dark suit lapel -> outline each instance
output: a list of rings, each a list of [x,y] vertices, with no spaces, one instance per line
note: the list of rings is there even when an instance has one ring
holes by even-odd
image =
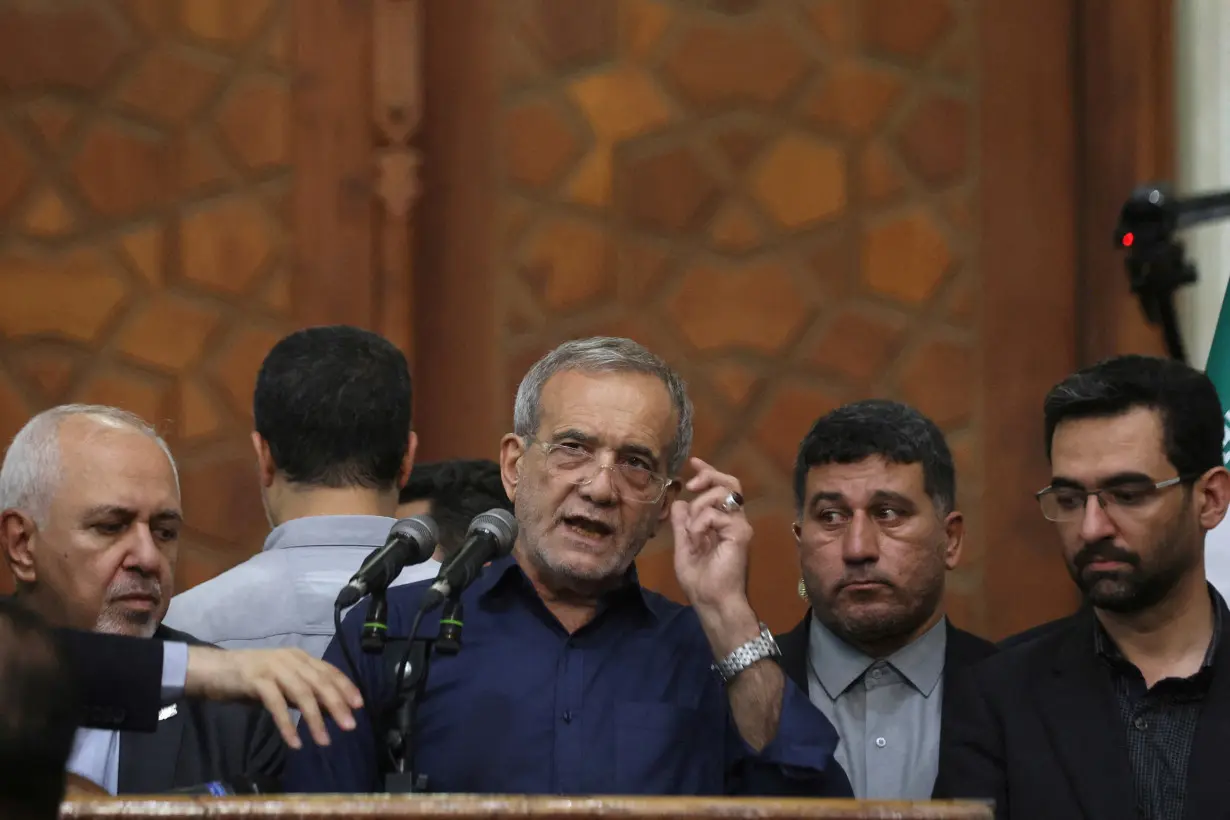
[[[998,651],[994,644],[975,635],[955,627],[951,621],[947,621],[947,636],[945,656],[945,669],[957,669],[974,664],[994,654]]]
[[[780,664],[785,673],[805,695],[808,694],[809,684],[807,668],[808,659],[811,611],[810,608],[800,623],[790,631],[775,638],[781,651]]]
[[[1048,732],[1056,754],[1083,809],[1084,816],[1090,820],[1118,820],[1136,816],[1134,792],[1128,785],[1134,781],[1126,743],[1126,732],[1121,726],[1110,672],[1095,653],[1093,614],[1086,613],[1077,617],[1058,646],[1054,663],[1037,671],[1034,690],[1037,709]]]
[[[1230,743],[1230,635],[1226,631],[1230,626],[1230,612],[1223,601],[1217,599],[1222,611],[1222,631],[1214,656],[1212,681],[1198,722],[1189,760],[1184,817],[1194,820],[1224,815],[1230,788],[1227,784],[1225,756]]]
[[[954,627],[949,620],[946,627],[946,635],[941,712],[940,737],[940,748],[944,749],[944,733],[954,711],[960,707],[960,701],[954,681],[957,675],[965,668],[995,653],[994,645]],[[942,799],[946,796],[942,773],[939,774],[932,792],[933,799]]]
[[[118,783],[120,793],[135,794],[161,793],[175,787],[174,780],[180,752],[188,703],[182,700],[160,710],[156,729],[152,732],[125,732],[121,734]],[[183,641],[190,637],[160,625],[154,633],[154,638],[162,640]],[[190,643],[200,643],[191,638]]]
[[[182,701],[174,705],[175,713],[158,721],[157,730],[151,733],[121,732],[119,762],[118,785],[120,794],[153,794],[167,791],[175,786],[175,775],[186,718],[186,704]],[[160,715],[167,714],[172,707],[165,707]]]
[[[962,648],[959,644],[957,630],[948,621],[943,679],[944,683],[942,693],[941,716],[941,748],[943,748],[943,739],[944,727],[949,721],[952,711],[956,705],[955,686],[951,685],[952,678],[961,668],[970,662],[962,656]]]
[[[946,628],[947,636],[945,647],[944,676],[946,682],[966,667],[970,666],[988,657],[997,651],[993,644],[955,627],[949,621]],[[955,687],[945,685],[943,691],[942,713],[946,720],[951,710],[959,706],[954,693]]]

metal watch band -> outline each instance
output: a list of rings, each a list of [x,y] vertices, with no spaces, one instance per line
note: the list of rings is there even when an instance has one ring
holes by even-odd
[[[760,635],[738,647],[725,658],[715,663],[713,668],[724,682],[728,682],[740,673],[755,663],[766,658],[778,657],[782,654],[770,630],[764,623],[760,623]]]

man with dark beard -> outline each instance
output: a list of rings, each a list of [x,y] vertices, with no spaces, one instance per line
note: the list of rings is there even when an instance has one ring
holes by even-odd
[[[996,651],[991,643],[954,627],[944,614],[945,576],[959,561],[964,533],[963,515],[956,509],[955,467],[940,428],[912,407],[883,399],[846,404],[817,420],[799,448],[794,475],[797,520],[794,525],[805,589],[813,609],[793,631],[779,637],[783,668],[835,726],[841,739],[836,755],[858,798],[924,800],[934,796],[943,719],[956,706],[944,679]]]
[[[1150,818],[1154,820],[1225,816],[1230,794],[1223,758],[1230,743],[1230,639],[1225,638],[1226,604],[1204,577],[1204,535],[1222,521],[1230,501],[1230,476],[1222,465],[1223,415],[1213,383],[1203,374],[1177,361],[1125,355],[1079,371],[1051,389],[1044,406],[1047,452],[1052,466],[1051,484],[1037,494],[1043,515],[1056,524],[1068,568],[1088,606],[1065,624],[982,662],[961,683],[963,708],[946,728],[942,770],[952,796],[994,799],[998,817]]]

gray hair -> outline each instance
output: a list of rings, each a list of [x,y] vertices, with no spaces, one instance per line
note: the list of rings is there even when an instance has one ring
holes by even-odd
[[[684,380],[660,358],[632,339],[614,337],[592,337],[568,341],[555,348],[532,366],[520,383],[516,396],[514,410],[514,434],[525,437],[534,435],[539,428],[542,393],[544,386],[553,375],[565,371],[642,373],[658,377],[668,390],[677,416],[676,432],[667,449],[666,455],[669,473],[674,476],[681,470],[689,455],[693,433],[693,407]]]
[[[15,436],[6,453],[0,471],[0,509],[21,509],[31,516],[39,526],[46,526],[52,498],[61,475],[61,452],[58,429],[67,418],[85,415],[106,427],[131,429],[153,439],[168,457],[179,492],[179,478],[176,464],[167,444],[152,426],[134,414],[118,408],[102,405],[69,404],[55,407],[34,416]]]

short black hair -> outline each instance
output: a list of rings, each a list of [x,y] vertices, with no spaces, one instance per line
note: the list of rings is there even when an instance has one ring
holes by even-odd
[[[1178,360],[1133,354],[1114,357],[1075,372],[1053,387],[1044,400],[1045,444],[1048,461],[1051,455],[1054,432],[1058,425],[1066,420],[1113,417],[1141,408],[1158,411],[1163,429],[1163,444],[1166,455],[1181,476],[1194,477],[1223,464],[1223,412],[1214,384],[1206,374]]]
[[[871,457],[880,457],[893,464],[922,464],[926,492],[939,513],[945,515],[956,508],[956,481],[953,457],[943,434],[936,424],[911,406],[890,400],[872,399],[843,405],[818,419],[801,443],[795,465],[794,488],[797,512],[801,513],[805,502],[807,475],[812,468],[829,464],[853,464]]]
[[[411,423],[412,387],[406,357],[391,342],[372,332],[351,326],[321,326],[297,331],[279,341],[265,358],[258,375],[253,402],[256,431],[265,439],[278,470],[291,482],[333,488],[388,489],[394,487],[407,452]]]
[[[459,459],[429,463],[415,464],[398,501],[403,504],[423,500],[431,501],[431,514],[439,528],[442,546],[446,554],[450,554],[462,545],[471,520],[480,513],[498,507],[513,512],[513,506],[503,487],[499,465],[494,461],[482,459],[464,460]]]
[[[15,599],[4,597],[0,599],[0,816],[18,818],[56,818],[65,792],[66,771],[80,715],[77,693],[72,686],[64,658],[51,630],[41,618]]]

